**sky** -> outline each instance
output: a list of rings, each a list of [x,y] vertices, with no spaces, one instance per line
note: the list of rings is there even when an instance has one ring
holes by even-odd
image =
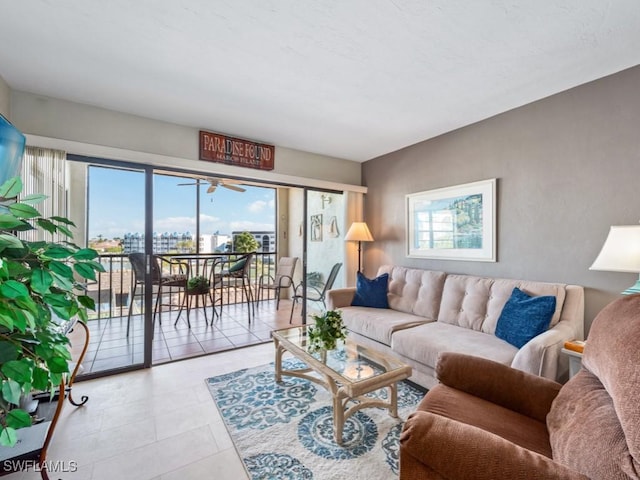
[[[144,173],[133,171],[91,166],[89,170],[89,239],[98,238],[99,234],[106,239],[118,237],[122,238],[125,233],[144,233]],[[275,231],[275,189],[249,186],[244,186],[246,192],[237,192],[220,186],[211,194],[206,193],[207,183],[201,187],[200,234],[229,234],[233,231]],[[195,181],[180,177],[154,174],[154,223],[153,230],[158,233],[189,232],[196,234],[196,193],[198,189],[195,185],[178,186],[179,183],[191,183]]]

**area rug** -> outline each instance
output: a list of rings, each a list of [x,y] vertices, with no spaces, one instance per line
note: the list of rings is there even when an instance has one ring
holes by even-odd
[[[378,408],[368,408],[358,411],[345,422],[343,444],[338,446],[333,437],[332,403],[331,395],[321,386],[304,379],[283,376],[283,382],[279,384],[274,381],[274,363],[210,378],[206,382],[249,475],[253,479],[316,479],[343,479],[358,480],[395,479],[398,475],[399,436],[405,420],[424,396],[424,391],[406,382],[401,382],[398,387],[398,418],[389,417],[388,410]],[[294,359],[284,360],[284,369],[301,368],[304,364]],[[387,399],[388,389],[382,389],[369,395]]]

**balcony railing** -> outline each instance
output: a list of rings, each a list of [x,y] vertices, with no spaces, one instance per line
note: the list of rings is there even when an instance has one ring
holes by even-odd
[[[104,254],[99,256],[99,261],[106,270],[98,275],[96,281],[87,285],[87,294],[96,302],[96,312],[90,312],[90,319],[97,319],[127,316],[129,311],[130,297],[135,279],[127,254]],[[255,252],[249,271],[249,277],[254,296],[256,296],[258,279],[263,275],[274,275],[277,256],[276,252]],[[183,258],[190,264],[190,276],[200,275],[204,271],[206,262],[216,258],[223,259],[231,259],[244,254],[238,253],[216,253],[214,254],[177,254],[173,255],[163,254],[162,257]],[[241,303],[243,299],[227,291],[224,301],[225,304]],[[142,301],[137,291],[135,300],[138,304]],[[178,273],[169,271],[165,273]]]

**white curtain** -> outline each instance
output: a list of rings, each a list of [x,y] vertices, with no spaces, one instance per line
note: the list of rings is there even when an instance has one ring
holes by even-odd
[[[68,217],[67,184],[66,152],[40,147],[26,146],[23,158],[21,175],[24,186],[22,196],[33,194],[43,194],[49,197],[35,206],[41,213],[43,217],[59,216]],[[21,238],[28,241],[52,240],[51,234],[39,230],[20,233]],[[67,240],[64,236],[57,234],[53,236],[53,241]]]

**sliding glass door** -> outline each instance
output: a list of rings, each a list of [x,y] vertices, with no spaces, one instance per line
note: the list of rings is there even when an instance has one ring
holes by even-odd
[[[89,247],[98,251],[105,270],[96,281],[87,286],[88,294],[96,301],[96,311],[90,315],[89,327],[91,335],[90,347],[84,362],[84,374],[91,374],[145,364],[145,336],[151,320],[147,296],[152,292],[145,287],[147,271],[146,264],[148,257],[146,224],[147,214],[148,171],[144,169],[81,164],[75,169],[85,169],[87,200],[87,223],[86,228]]]

